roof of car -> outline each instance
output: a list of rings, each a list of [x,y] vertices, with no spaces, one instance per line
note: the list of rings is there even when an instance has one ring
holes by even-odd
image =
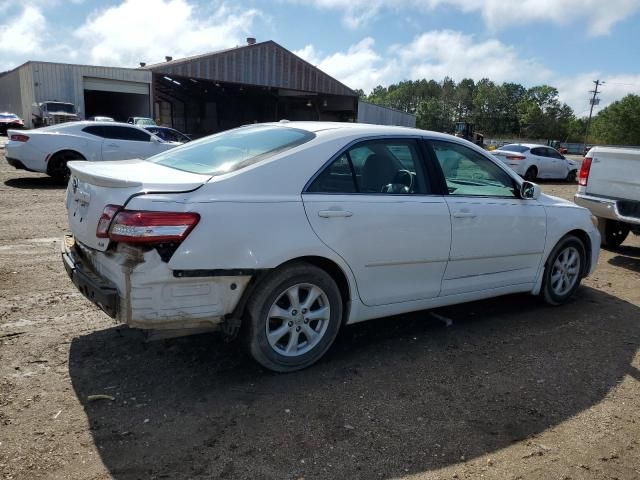
[[[529,148],[544,147],[552,148],[547,145],[528,143],[510,143],[500,147],[499,149],[501,149],[507,146],[512,145],[517,145]]]
[[[427,134],[431,137],[440,137],[444,139],[450,139],[451,135],[409,127],[381,125],[361,123],[343,122],[302,121],[281,121],[279,122],[264,123],[264,125],[284,126],[303,130],[315,133],[323,131],[334,131],[343,130],[347,135],[356,132],[359,134],[404,135],[423,136]]]

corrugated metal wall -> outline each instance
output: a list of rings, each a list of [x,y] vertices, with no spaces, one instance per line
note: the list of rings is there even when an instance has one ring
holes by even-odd
[[[20,69],[17,69],[0,76],[0,112],[6,112],[14,113],[22,117],[24,116],[23,111],[22,99],[20,83]]]
[[[189,77],[207,80],[263,86],[338,95],[355,96],[354,92],[344,85],[274,42],[268,41],[253,45],[241,47],[225,51],[149,66],[154,73]]]
[[[84,77],[102,78],[116,80],[145,83],[150,85],[152,74],[147,70],[110,67],[76,65],[41,62],[31,62],[32,76],[32,83],[36,102],[55,100],[75,103],[83,118],[85,112],[84,97]],[[148,111],[152,111],[151,97]]]
[[[397,110],[386,107],[373,104],[359,100],[358,103],[358,108],[357,123],[364,123],[384,125],[391,125],[411,127],[416,127],[416,116]]]

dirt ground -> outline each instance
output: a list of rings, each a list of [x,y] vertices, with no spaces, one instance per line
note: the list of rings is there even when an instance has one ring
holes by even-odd
[[[59,254],[60,239],[65,231],[64,190],[43,175],[19,172],[8,166],[0,149],[0,479],[201,479],[205,478],[304,479],[640,479],[640,238],[631,236],[617,252],[603,251],[596,274],[586,280],[572,304],[554,309],[524,294],[436,310],[453,322],[449,325],[425,311],[345,328],[323,362],[304,371],[283,376],[266,372],[216,333],[144,344],[138,333],[119,327],[80,295],[67,278]],[[546,183],[543,191],[571,199],[576,186]],[[113,396],[115,400],[88,400],[95,393]]]

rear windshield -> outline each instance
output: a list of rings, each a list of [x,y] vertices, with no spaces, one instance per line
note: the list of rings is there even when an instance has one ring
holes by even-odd
[[[523,153],[530,149],[528,147],[516,144],[508,144],[510,145],[505,145],[499,148],[499,150],[509,151],[514,152]]]
[[[18,118],[17,115],[13,114],[4,114],[0,113],[0,118],[5,119],[16,119]]]
[[[267,158],[271,156],[307,142],[316,136],[313,133],[289,127],[265,125],[243,127],[210,136],[148,158],[148,161],[181,170],[199,174],[218,175],[239,169]]]

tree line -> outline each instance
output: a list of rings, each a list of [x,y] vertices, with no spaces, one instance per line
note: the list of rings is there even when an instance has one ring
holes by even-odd
[[[457,83],[448,77],[441,81],[429,80],[403,81],[386,87],[376,86],[368,96],[361,90],[357,91],[363,100],[376,104],[388,106],[417,116],[417,128],[452,133],[455,122],[462,121],[474,123],[476,131],[489,137],[543,139],[552,139],[567,142],[583,142],[586,129],[587,119],[577,117],[571,107],[559,100],[558,89],[548,85],[539,85],[528,88],[516,83],[497,83],[485,78],[477,82],[471,79],[464,79]],[[618,143],[640,145],[640,96],[630,95],[599,112],[593,119],[588,142],[613,144]],[[635,117],[635,125],[623,135],[618,134],[617,129]]]

